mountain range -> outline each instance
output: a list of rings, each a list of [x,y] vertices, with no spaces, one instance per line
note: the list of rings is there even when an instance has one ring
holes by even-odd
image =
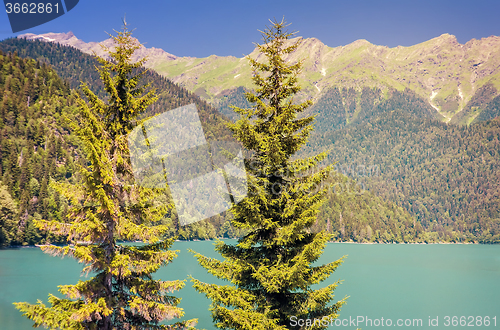
[[[345,47],[329,48],[314,39],[300,39],[301,45],[289,60],[307,57],[301,81],[306,92],[309,83],[314,94],[303,93],[301,97],[314,99],[315,103],[303,114],[316,116],[315,126],[308,141],[298,156],[310,156],[322,151],[330,152],[326,163],[335,164],[336,171],[331,175],[333,186],[313,228],[327,230],[339,241],[372,242],[471,242],[500,243],[500,117],[500,99],[497,88],[497,69],[492,64],[498,57],[486,41],[496,41],[497,37],[480,40],[483,49],[472,41],[463,46],[477,51],[461,60],[475,64],[479,57],[485,61],[476,67],[490,67],[492,73],[477,71],[475,75],[484,74],[481,79],[469,72],[475,93],[469,93],[460,87],[465,106],[451,114],[440,109],[438,93],[432,99],[405,85],[387,74],[388,68],[404,65],[388,56],[398,49],[375,46],[385,58],[385,75],[372,80],[366,75],[375,56],[366,50],[372,48],[368,42],[354,43]],[[29,35],[18,39],[8,39],[0,42],[0,60],[4,61],[0,69],[0,179],[6,188],[0,187],[0,193],[9,196],[19,206],[6,234],[0,231],[0,246],[4,237],[13,244],[32,244],[52,239],[34,231],[30,221],[35,218],[64,218],[64,203],[48,186],[50,180],[73,180],[74,160],[79,153],[78,143],[64,124],[63,118],[73,116],[74,106],[68,97],[70,89],[78,90],[82,81],[101,97],[106,95],[95,68],[96,59],[74,47],[80,47],[88,52],[101,50],[97,43],[83,43],[70,33],[64,34]],[[148,115],[196,102],[207,139],[219,139],[229,136],[223,125],[224,119],[213,106],[229,118],[235,118],[230,105],[248,106],[243,94],[251,88],[249,69],[245,59],[213,56],[203,59],[176,57],[160,50],[141,47],[136,58],[149,55],[148,66],[198,62],[187,72],[180,71],[168,80],[151,70],[144,77],[160,95],[160,99],[148,111]],[[179,237],[184,239],[238,236],[225,215],[178,229]],[[315,54],[325,63],[329,57],[342,64],[335,73],[331,67],[317,65],[318,73],[310,68]],[[416,49],[426,43],[415,46],[415,54],[406,54],[409,63],[430,50]],[[465,68],[456,61],[447,60],[447,70]],[[342,74],[342,81],[328,85],[325,80]],[[434,44],[441,38],[442,45],[455,38],[444,36],[428,41]],[[216,94],[213,89],[198,86],[204,81],[220,88]],[[439,86],[448,86],[458,80],[442,78]],[[405,77],[404,69],[392,69],[394,77]],[[189,82],[191,78],[200,80],[200,84],[188,85],[181,80]],[[240,71],[231,72],[237,59]],[[432,68],[427,61],[419,59],[424,67]],[[204,73],[216,78],[203,81]],[[413,73],[416,79],[425,80],[419,74]],[[231,76],[224,78],[222,73],[229,71]],[[357,53],[351,50],[367,46]],[[206,99],[201,101],[193,92]]]
[[[482,111],[488,109],[500,93],[500,37],[492,36],[479,40],[473,39],[464,44],[458,43],[455,36],[448,34],[443,35],[413,46],[392,48],[372,44],[365,40],[358,40],[345,46],[329,47],[316,38],[295,38],[289,42],[301,41],[298,49],[288,56],[287,60],[292,61],[304,59],[303,71],[300,77],[302,89],[298,99],[310,99],[317,102],[333,88],[352,88],[359,99],[360,93],[364,88],[376,88],[382,92],[381,98],[387,98],[388,91],[409,89],[436,110],[436,117],[443,121],[468,124],[476,120]],[[143,47],[133,56],[137,58],[148,57],[147,66],[167,78],[191,91],[216,106],[220,106],[228,95],[234,95],[238,89],[241,91],[253,89],[251,70],[246,57],[222,56],[212,55],[206,58],[178,57],[156,48]],[[75,47],[84,52],[102,56],[104,52],[98,42],[85,43],[70,33],[51,33],[39,35],[29,34],[21,35],[17,38],[37,39]],[[255,50],[247,56],[258,59],[259,53]],[[111,38],[100,43],[106,46],[111,46]]]

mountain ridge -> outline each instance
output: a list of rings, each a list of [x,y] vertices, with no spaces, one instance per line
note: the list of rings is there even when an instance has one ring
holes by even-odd
[[[72,31],[65,33],[49,33],[37,35],[32,33],[23,34],[18,36],[18,38],[24,38],[30,40],[39,40],[51,42],[56,42],[68,46],[75,47],[83,52],[92,55],[94,51],[97,55],[102,57],[105,53],[100,44],[104,45],[106,47],[112,47],[114,42],[111,38],[105,40],[100,42],[89,42],[87,43],[77,38]],[[139,48],[133,55],[133,61],[146,56],[150,56],[156,59],[169,60],[174,60],[180,58],[172,54],[166,52],[162,49],[153,47],[151,48],[147,48],[141,44],[140,50]]]
[[[500,93],[500,37],[492,36],[478,40],[472,39],[461,45],[453,34],[445,34],[412,46],[399,46],[391,48],[386,46],[375,45],[364,39],[359,39],[345,46],[329,47],[316,38],[308,38],[296,37],[288,42],[300,41],[300,45],[295,52],[287,56],[287,61],[295,61],[305,59],[301,78],[303,91],[298,95],[298,100],[311,99],[316,102],[329,88],[340,86],[361,91],[364,87],[381,89],[385,94],[391,89],[401,90],[408,88],[425,100],[449,123],[455,115],[459,116],[453,120],[469,124],[478,116],[480,111],[467,111],[460,114],[481,88],[489,84],[495,88],[494,97]],[[245,58],[212,55],[204,58],[178,57],[160,49],[141,47],[135,58],[149,57],[145,65],[215,105],[230,91],[242,87],[252,90],[251,70]],[[68,33],[50,33],[41,35],[27,34],[21,35],[17,38],[37,39],[69,45],[88,53],[95,51],[99,56],[104,53],[97,42],[86,43],[76,38],[72,32]],[[247,56],[259,59],[259,53],[255,50]],[[105,46],[110,44],[110,38],[102,42]]]

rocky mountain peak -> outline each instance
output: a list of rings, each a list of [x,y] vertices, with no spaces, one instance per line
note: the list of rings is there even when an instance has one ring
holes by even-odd
[[[23,34],[18,36],[18,38],[22,38],[30,40],[39,40],[43,41],[60,43],[64,44],[67,41],[75,37],[73,33],[71,31],[67,33],[49,33],[38,35],[32,34],[34,33],[29,33]]]
[[[450,40],[455,41],[457,40],[455,35],[450,34],[446,33],[445,33],[435,38],[432,39],[443,40]]]
[[[359,39],[355,41],[348,45],[346,46],[350,46],[358,48],[359,47],[370,45],[373,45],[370,42],[364,39]]]
[[[309,38],[305,38],[299,37],[295,39],[299,39],[302,40],[301,45],[302,46],[326,46],[318,39],[313,37]]]
[[[19,35],[18,38],[24,38],[30,40],[38,40],[48,42],[60,43],[60,44],[74,47],[86,53],[90,54],[94,53],[101,57],[105,55],[105,51],[102,49],[101,45],[112,48],[114,41],[110,38],[100,42],[91,42],[87,43],[77,38],[70,30],[68,33],[49,33],[37,35],[30,33]],[[147,48],[142,45],[134,54],[132,60],[137,60],[146,57],[148,58],[147,64],[150,65],[164,61],[169,61],[178,59],[178,57],[159,48]]]
[[[421,48],[431,49],[446,48],[450,47],[455,48],[459,48],[463,46],[457,41],[457,40],[456,36],[446,33],[431,39],[422,43],[418,44],[412,47],[419,46],[423,47]]]

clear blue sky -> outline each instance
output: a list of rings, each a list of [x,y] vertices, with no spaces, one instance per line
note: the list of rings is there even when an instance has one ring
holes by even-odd
[[[148,47],[156,47],[178,56],[204,57],[214,54],[222,56],[231,55],[239,57],[252,51],[254,47],[252,43],[262,41],[258,29],[263,29],[270,18],[280,18],[284,15],[287,21],[292,23],[290,28],[298,31],[300,36],[317,38],[327,45],[332,47],[345,45],[359,39],[365,39],[374,44],[394,47],[399,45],[408,46],[422,42],[445,33],[454,34],[461,44],[473,38],[479,39],[493,35],[500,35],[500,0],[474,1],[448,0],[444,1],[408,0],[344,0],[340,1],[318,0],[260,0],[204,1],[161,0],[154,1],[106,0],[80,0],[79,4],[70,12],[48,23],[19,33],[74,32],[77,37],[85,41],[101,41],[107,38],[106,32],[122,28],[121,18],[125,15],[130,27],[137,28],[133,35]],[[2,11],[0,15],[0,40],[18,35],[12,33],[6,12]]]

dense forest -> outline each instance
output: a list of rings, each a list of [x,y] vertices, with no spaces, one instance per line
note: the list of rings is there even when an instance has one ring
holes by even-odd
[[[336,162],[336,171],[331,176],[332,187],[327,201],[322,207],[314,230],[327,229],[340,241],[373,242],[431,242],[442,241],[465,242],[471,241],[496,243],[500,241],[500,154],[500,119],[495,119],[466,126],[441,123],[439,114],[426,102],[408,91],[391,91],[387,96],[375,89],[354,90],[334,88],[305,113],[316,115],[315,131],[300,156],[329,150],[328,164]],[[98,95],[104,95],[93,57],[73,48],[45,42],[10,39],[0,42],[0,136],[0,246],[46,243],[64,243],[64,237],[53,237],[34,228],[32,224],[33,219],[64,219],[69,203],[50,187],[51,180],[74,182],[78,166],[86,166],[79,142],[68,127],[66,118],[75,116],[74,92],[83,80]],[[246,106],[242,88],[225,95],[218,105],[224,115],[195,95],[149,70],[143,79],[158,91],[159,99],[147,112],[148,116],[191,103],[196,103],[207,140],[230,140],[230,134],[224,125],[225,117],[232,117],[229,105]],[[180,239],[206,239],[218,237],[236,237],[242,234],[231,226],[229,217],[226,213],[186,226],[179,226],[174,212],[163,219],[172,229],[168,236],[178,235]],[[486,119],[494,118],[498,100],[492,99],[481,114]]]
[[[2,210],[0,240],[1,245],[38,243],[42,238],[57,242],[61,238],[49,237],[42,237],[41,233],[31,225],[33,218],[44,218],[51,217],[62,220],[67,205],[49,185],[51,179],[72,181],[76,168],[75,162],[82,162],[77,142],[71,134],[64,118],[74,115],[73,99],[69,85],[61,80],[57,75],[46,63],[28,59],[22,59],[14,54],[0,54],[0,172],[2,184],[0,190],[2,196],[0,208]]]
[[[51,236],[41,232],[32,225],[32,219],[64,219],[68,204],[50,186],[50,180],[74,182],[73,174],[77,172],[77,164],[85,166],[78,139],[71,134],[66,118],[73,118],[76,110],[71,86],[78,86],[80,78],[99,95],[103,95],[102,84],[95,69],[97,62],[94,58],[73,48],[37,41],[27,41],[23,39],[9,39],[0,43],[0,49],[16,51],[0,54],[0,171],[0,216],[0,246],[17,245],[30,245],[47,242],[64,242],[64,238]],[[148,109],[147,116],[188,104],[195,103],[208,141],[215,140],[229,140],[231,135],[223,123],[224,119],[215,109],[189,92],[151,71],[144,73],[144,81],[150,83],[159,96],[159,100]],[[217,237],[216,232],[225,237],[235,237],[240,234],[232,228],[223,215],[211,219],[180,228],[176,224],[176,213],[167,215],[165,221],[173,223],[171,235],[177,233],[181,239],[203,239]],[[18,53],[37,58],[20,57]],[[16,42],[21,43],[15,48]]]
[[[105,98],[106,94],[99,73],[96,69],[99,65],[98,61],[92,56],[84,53],[75,48],[41,41],[12,38],[0,41],[0,50],[6,53],[13,53],[22,58],[30,58],[49,65],[60,78],[68,84],[69,88],[78,90],[83,81],[98,97]],[[143,82],[151,84],[150,88],[156,89],[159,98],[147,111],[146,116],[150,116],[185,105],[195,103],[198,110],[200,118],[208,140],[215,139],[230,139],[230,133],[223,123],[224,119],[215,108],[203,101],[192,93],[168,80],[151,70],[147,70],[144,75]]]
[[[304,153],[326,149],[330,150],[330,162],[338,161],[338,169],[353,178],[366,189],[385,200],[394,202],[412,214],[423,227],[441,240],[452,241],[500,242],[500,118],[469,125],[446,124],[436,119],[439,115],[411,92],[393,90],[386,100],[381,96],[370,99],[362,97],[349,124],[341,121],[328,130],[326,115],[318,111],[317,127]],[[341,98],[337,98],[332,104],[343,111],[347,107]],[[379,172],[371,176],[370,168],[377,168]],[[338,90],[331,95],[343,95]],[[380,95],[375,89],[371,94]],[[353,113],[346,110],[345,114]]]
[[[320,228],[335,228],[339,238],[357,241],[369,240],[382,241],[373,235],[364,236],[379,229],[390,242],[392,234],[395,241],[438,241],[500,243],[500,102],[500,98],[494,96],[494,86],[486,85],[472,99],[464,111],[480,107],[484,109],[476,118],[473,124],[465,125],[442,122],[443,117],[427,102],[409,90],[391,90],[385,96],[382,90],[365,88],[359,91],[352,88],[331,88],[307,111],[306,115],[316,115],[315,128],[306,147],[299,152],[300,157],[328,150],[329,157],[325,164],[335,163],[336,171],[354,180],[341,184],[333,185],[344,192],[328,200],[318,221]],[[406,211],[396,218],[405,226],[395,234],[393,229],[385,229],[382,222],[376,220],[379,215],[386,215],[385,219],[392,218],[391,211],[377,209],[377,199],[381,199],[393,208],[397,205]],[[244,89],[236,89],[221,98],[219,102],[225,112],[229,111],[228,104],[232,102],[242,107],[249,106],[243,98]],[[348,207],[341,208],[349,196],[355,196],[360,200],[364,195],[367,201],[348,204],[359,211],[354,212]],[[344,235],[339,230],[341,221],[344,225]],[[371,212],[362,212],[362,205]],[[397,227],[397,223],[389,222],[393,228]],[[345,228],[357,228],[347,233]],[[371,223],[368,228],[362,223]]]

